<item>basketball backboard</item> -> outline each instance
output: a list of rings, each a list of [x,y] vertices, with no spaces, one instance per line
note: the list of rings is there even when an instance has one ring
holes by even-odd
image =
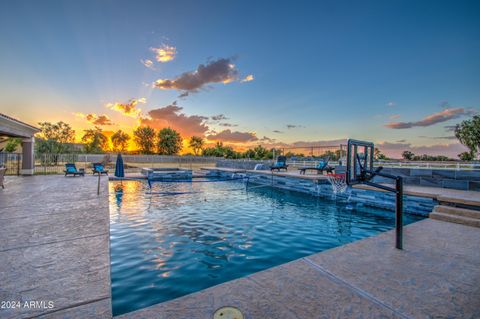
[[[362,141],[351,139],[349,139],[347,145],[347,155],[346,178],[346,182],[348,185],[352,185],[360,183],[367,180],[368,175],[367,172],[373,170],[374,144],[371,142]]]

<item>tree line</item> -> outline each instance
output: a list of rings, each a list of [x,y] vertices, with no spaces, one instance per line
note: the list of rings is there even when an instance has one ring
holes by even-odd
[[[108,151],[119,152],[127,152],[130,141],[134,142],[139,151],[129,153],[171,155],[178,154],[183,148],[183,140],[179,132],[171,128],[164,128],[158,131],[148,126],[137,127],[132,136],[121,130],[115,132],[108,138],[100,127],[85,130],[81,140],[83,144],[75,144],[75,130],[67,123],[61,121],[56,123],[44,122],[38,123],[41,130],[37,137],[35,145],[37,154],[65,154],[82,152],[87,153],[104,153]],[[236,151],[231,147],[219,142],[212,146],[206,147],[205,138],[198,136],[192,136],[187,142],[194,155],[211,156],[229,158],[272,159],[280,151],[273,148],[268,149],[260,145],[242,152]],[[456,125],[454,132],[456,138],[470,150],[457,155],[461,160],[468,161],[475,160],[480,150],[480,115],[475,115],[471,118]],[[402,153],[402,157],[406,160],[425,161],[446,161],[451,159],[442,155],[417,155],[407,150]],[[20,138],[9,138],[3,150],[7,152],[14,152],[22,142]],[[337,151],[326,151],[322,156],[329,156],[334,162],[343,156],[338,149]],[[389,160],[379,149],[375,149],[375,158],[379,160]],[[288,152],[285,156],[303,158],[305,154]]]
[[[53,123],[47,122],[39,123],[41,131],[36,140],[35,147],[38,154],[67,154],[80,152],[94,154],[104,153],[109,151],[118,152],[125,152],[143,154],[176,155],[183,149],[183,139],[179,132],[171,128],[164,128],[158,131],[151,127],[147,126],[139,127],[133,131],[132,136],[121,130],[116,131],[108,138],[100,127],[85,130],[81,139],[82,143],[80,148],[75,142],[75,132],[70,125],[64,122]],[[189,155],[200,156],[198,155],[230,158],[273,159],[276,149],[267,149],[260,145],[242,152],[235,151],[231,146],[226,146],[221,142],[217,142],[214,146],[206,147],[206,143],[204,138],[199,136],[192,136],[188,141],[189,146],[194,153]],[[139,149],[136,151],[128,151],[128,146],[131,139]]]

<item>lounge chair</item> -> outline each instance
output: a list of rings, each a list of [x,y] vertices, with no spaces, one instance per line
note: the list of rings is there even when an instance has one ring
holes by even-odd
[[[65,176],[69,175],[73,175],[74,177],[78,175],[79,176],[84,176],[85,172],[84,169],[79,169],[78,171],[75,165],[76,164],[65,164],[66,169],[65,170]]]
[[[98,174],[103,174],[108,175],[108,170],[106,170],[104,169],[104,165],[101,163],[93,163],[93,175]]]
[[[4,185],[4,177],[6,172],[6,168],[0,168],[0,184],[3,190],[5,188]]]
[[[330,159],[329,157],[324,158],[326,159],[321,160],[317,166],[304,167],[300,167],[299,169],[300,173],[301,174],[305,175],[306,170],[313,170],[317,172],[317,174],[322,174],[324,170],[325,171],[328,173],[332,173],[334,169],[334,168],[328,165],[328,163]]]
[[[282,169],[287,170],[288,166],[286,163],[286,157],[284,156],[278,156],[277,161],[271,166],[270,167],[271,171],[278,170],[276,171],[280,171]]]

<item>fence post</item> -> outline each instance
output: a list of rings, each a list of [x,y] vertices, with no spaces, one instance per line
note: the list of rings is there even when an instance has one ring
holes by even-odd
[[[21,175],[20,174],[20,154],[16,154],[17,162],[17,176]]]

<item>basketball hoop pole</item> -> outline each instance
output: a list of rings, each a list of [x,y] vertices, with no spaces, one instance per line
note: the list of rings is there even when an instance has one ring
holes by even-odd
[[[349,139],[347,145],[347,160],[346,181],[347,185],[364,184],[390,192],[395,193],[396,208],[395,217],[396,218],[395,225],[395,247],[398,249],[403,249],[403,177],[381,172],[383,167],[377,167],[374,171],[373,166],[374,143],[369,142]],[[372,182],[371,181],[375,176],[379,176],[390,179],[395,180],[395,187],[388,186]],[[358,155],[359,148],[362,153],[363,159]]]
[[[395,180],[396,184],[396,226],[396,241],[395,245],[397,249],[403,249],[403,178],[399,176],[397,176]]]
[[[382,173],[378,171],[372,171],[366,170],[366,172],[372,174],[387,178],[394,179],[395,181],[395,188],[375,183],[368,181],[364,181],[361,183],[374,187],[379,188],[383,190],[395,193],[396,197],[396,214],[395,231],[396,235],[395,246],[398,249],[403,249],[403,179],[401,176],[397,176],[389,174]]]

